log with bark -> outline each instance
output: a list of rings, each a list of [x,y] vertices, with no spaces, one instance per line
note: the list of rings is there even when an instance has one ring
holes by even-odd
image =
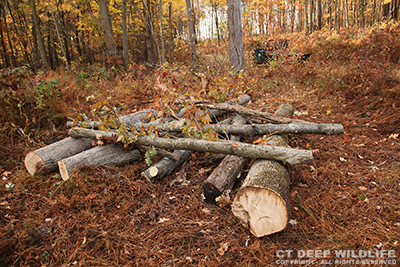
[[[72,156],[92,147],[92,140],[87,138],[79,139],[69,137],[52,144],[30,152],[26,155],[24,163],[27,170],[30,175],[34,175],[43,172],[41,173],[57,170],[58,167],[57,162],[62,159]]]
[[[214,131],[219,134],[249,136],[249,137],[266,135],[279,134],[314,134],[335,135],[344,134],[344,129],[342,124],[324,123],[302,123],[280,124],[270,124],[233,125],[221,124],[213,124],[205,125],[202,131]],[[176,132],[182,132],[185,126],[184,121],[172,121],[172,122],[160,124],[141,124],[143,123],[132,124],[133,128],[140,129],[143,127],[151,127],[159,131]]]
[[[67,158],[82,152],[88,149],[92,148],[92,139],[77,139],[69,137],[52,144],[28,153],[25,158],[25,166],[29,174],[33,175],[42,172],[51,171],[55,171],[59,168],[57,162],[65,158]],[[146,122],[150,119],[146,118],[156,115],[157,110],[148,109],[141,111],[128,115],[120,117],[122,123],[128,123],[132,124],[140,120]]]
[[[138,122],[148,123],[149,121],[157,115],[157,110],[151,109],[146,109],[141,111],[123,116],[122,115],[119,119],[121,123],[129,125]],[[87,119],[83,120],[85,121],[71,122],[67,122],[67,128],[78,127],[92,129],[98,129],[99,126],[102,125],[102,122],[96,121],[91,121]],[[108,128],[114,128],[110,125],[107,125]]]
[[[213,171],[203,184],[203,191],[204,201],[212,204],[216,204],[216,199],[224,193],[228,193],[233,187],[237,179],[240,175],[243,168],[248,160],[247,158],[242,157],[234,155],[226,155],[217,168]],[[242,126],[246,123],[246,119],[240,115],[236,115],[234,119],[234,126]],[[231,141],[240,141],[241,136],[237,135],[231,136]]]
[[[248,117],[266,121],[277,124],[303,123],[312,123],[307,121],[296,119],[289,118],[281,115],[273,114],[256,110],[253,110],[249,108],[236,105],[232,105],[227,103],[200,103],[195,105],[204,108],[209,108],[229,111],[236,112],[243,115]]]
[[[280,162],[273,160],[258,159],[253,163],[243,184],[236,195],[232,204],[232,211],[234,214],[246,228],[249,228],[251,233],[257,237],[268,235],[281,231],[285,228],[290,217],[291,209],[289,194],[290,186],[290,174],[288,168]],[[261,146],[265,147],[271,144],[277,144],[283,146],[287,146],[287,136],[274,135],[268,138],[266,144]],[[281,105],[274,115],[292,116],[293,112],[293,107],[286,105]]]
[[[260,158],[277,160],[291,165],[300,164],[312,164],[313,160],[312,151],[308,150],[293,149],[291,148],[275,146],[261,146],[238,142],[229,141],[225,142],[210,141],[186,138],[174,139],[170,139],[146,136],[147,135],[139,135],[127,134],[133,144],[158,147],[158,148],[178,150],[190,150],[203,152],[218,153],[241,156],[249,158]],[[104,138],[116,138],[115,133],[90,129],[75,128],[70,129],[69,134],[74,138],[87,138],[96,139],[99,134]]]
[[[95,167],[101,165],[109,166],[114,165],[119,165],[139,160],[140,158],[140,153],[137,149],[129,150],[124,149],[123,144],[119,143],[103,146],[97,146],[83,152],[67,158],[58,161],[59,170],[63,180],[68,180],[73,172],[73,170],[85,165],[86,166]]]

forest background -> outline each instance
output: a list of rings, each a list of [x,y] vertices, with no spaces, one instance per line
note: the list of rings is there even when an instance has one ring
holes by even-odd
[[[278,250],[348,249],[353,250],[395,250],[398,258],[400,231],[400,141],[400,27],[398,23],[399,0],[339,0],[235,1],[241,5],[245,66],[245,72],[233,72],[229,54],[228,2],[224,1],[108,1],[0,0],[0,218],[0,265],[5,266],[191,266],[276,266]],[[147,184],[139,174],[148,167],[144,161],[117,167],[82,168],[64,183],[57,173],[29,176],[23,164],[26,153],[69,136],[66,122],[86,114],[93,120],[103,121],[116,113],[122,115],[153,107],[164,115],[182,108],[174,106],[184,97],[222,102],[242,94],[251,96],[250,108],[273,112],[281,103],[291,103],[296,109],[295,117],[316,122],[342,123],[346,131],[343,136],[324,137],[313,135],[290,136],[290,147],[315,150],[313,166],[296,166],[291,169],[292,222],[283,232],[258,239],[241,226],[229,208],[206,204],[201,197],[201,184],[222,159],[216,156],[198,152],[180,169],[191,183],[180,187],[168,186],[178,176],[175,172],[155,184]],[[265,47],[278,52],[277,59],[264,64],[253,62],[256,47]],[[310,60],[300,64],[292,55],[310,53]],[[193,27],[194,35],[190,35],[189,27]],[[258,142],[248,137],[247,142]]]

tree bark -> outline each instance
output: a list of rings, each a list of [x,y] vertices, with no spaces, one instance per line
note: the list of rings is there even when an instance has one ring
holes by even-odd
[[[49,64],[46,56],[46,52],[43,39],[41,34],[38,16],[37,16],[35,0],[30,0],[32,11],[33,22],[37,40],[39,48],[39,52],[41,57],[42,65],[42,67],[46,70],[50,69],[50,65]]]
[[[128,49],[128,37],[127,30],[126,11],[126,0],[123,0],[122,3],[122,20],[123,38],[123,54],[124,70],[127,71],[128,71],[129,60]]]
[[[112,26],[111,17],[109,10],[109,1],[107,0],[98,0],[99,9],[101,20],[101,22],[106,40],[107,51],[109,57],[114,58],[117,54],[116,43],[114,38]]]
[[[29,174],[34,175],[39,173],[53,171],[57,170],[57,161],[71,156],[79,153],[92,147],[92,140],[87,138],[80,139],[76,139],[69,137],[57,142],[52,144],[28,153],[25,158],[25,166]]]
[[[230,134],[236,135],[249,136],[249,137],[266,135],[283,134],[314,134],[335,135],[344,134],[344,129],[341,124],[321,123],[293,123],[291,124],[263,124],[239,125],[213,124],[205,125],[201,131],[214,131],[219,134],[232,135]],[[177,132],[182,132],[185,126],[183,121],[171,121],[173,122],[162,124],[144,124],[140,123],[130,125],[134,128],[140,129],[142,127],[152,127],[160,131]],[[90,129],[95,127],[85,127]]]
[[[231,191],[233,187],[235,182],[240,175],[242,170],[247,162],[247,159],[239,156],[231,155],[226,155],[218,167],[214,170],[203,184],[202,188],[203,188],[204,201],[212,204],[216,204],[216,198],[220,196],[224,193]],[[238,115],[234,119],[234,124],[242,126],[246,123],[246,119]],[[240,141],[240,135],[234,135],[230,137],[232,141]]]
[[[245,116],[247,116],[253,118],[264,120],[273,123],[312,123],[302,120],[288,118],[274,114],[269,113],[251,109],[237,105],[234,105],[226,103],[200,103],[195,106],[204,107],[215,109],[218,109],[237,112]]]
[[[277,161],[258,159],[253,163],[243,184],[234,199],[232,206],[232,211],[234,214],[246,228],[249,228],[251,233],[257,237],[268,235],[281,231],[285,228],[290,217],[291,209],[289,196],[290,186],[290,174],[286,166]],[[277,143],[282,146],[287,146],[287,136],[275,136],[268,138],[266,145],[261,145],[265,147],[269,145]],[[274,115],[282,115],[289,116],[294,113],[293,107],[286,105],[281,105]]]
[[[238,72],[245,71],[244,47],[243,42],[242,16],[241,7],[241,0],[229,0],[228,3],[228,17],[229,39],[229,52],[230,62],[233,66],[233,70]]]
[[[129,151],[125,150],[122,144],[117,143],[105,146],[97,146],[83,152],[67,158],[61,159],[58,163],[60,173],[63,180],[68,180],[71,176],[74,169],[77,169],[82,166],[86,166],[95,167],[101,165],[111,166],[112,165],[119,165],[130,162],[140,160],[140,152],[136,149],[131,150]]]
[[[299,150],[290,148],[274,146],[260,146],[238,142],[224,142],[208,141],[188,138],[172,139],[153,137],[142,135],[136,136],[128,133],[128,138],[130,138],[133,144],[158,147],[158,148],[178,150],[190,150],[203,152],[218,153],[241,156],[251,158],[260,158],[277,160],[291,165],[300,164],[313,164],[313,160],[312,151],[308,150]],[[82,137],[94,139],[100,134],[103,138],[107,137],[110,138],[115,137],[116,133],[88,129],[74,128],[69,130],[71,137],[76,138],[82,138]]]
[[[190,47],[190,51],[191,65],[192,69],[194,69],[197,61],[196,51],[195,36],[195,15],[194,13],[192,0],[185,0],[186,4],[187,17],[188,23],[188,30]]]
[[[147,123],[148,122],[157,115],[157,110],[151,109],[146,109],[141,111],[123,116],[119,118],[120,122],[127,125],[127,126],[134,125],[134,123],[141,122]],[[70,128],[75,127],[75,126],[84,128],[93,129],[98,129],[98,128],[102,123],[103,122],[93,121],[84,121],[82,122],[80,121],[75,123],[73,122],[67,122],[67,127]],[[111,126],[107,126],[107,127],[112,128]]]

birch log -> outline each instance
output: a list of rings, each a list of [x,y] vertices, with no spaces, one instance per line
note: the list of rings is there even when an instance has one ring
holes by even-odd
[[[212,204],[216,204],[216,198],[220,196],[224,193],[228,191],[232,190],[235,182],[239,176],[247,161],[246,158],[234,155],[226,155],[217,168],[213,171],[203,184],[202,188],[203,188],[204,201]],[[237,114],[234,119],[234,125],[239,126],[243,126],[246,122],[245,118]],[[236,135],[231,136],[231,141],[240,141],[240,136]]]
[[[293,149],[291,148],[275,146],[262,146],[230,141],[224,142],[210,141],[186,138],[172,139],[153,137],[142,135],[134,136],[136,135],[129,134],[133,144],[158,147],[158,148],[178,150],[190,150],[203,152],[218,153],[241,156],[249,158],[258,158],[278,160],[291,165],[300,164],[312,164],[313,160],[312,151],[308,150]],[[109,137],[113,137],[114,133],[90,129],[72,128],[68,133],[74,138],[82,138],[80,137],[96,139],[96,136],[100,135],[104,138]]]
[[[111,166],[112,165],[119,165],[139,160],[140,158],[140,153],[137,149],[129,150],[124,150],[123,144],[118,143],[116,144],[112,144],[105,146],[97,146],[83,152],[67,158],[61,159],[58,163],[60,173],[63,180],[68,180],[72,174],[73,170],[85,165],[86,166],[95,167],[101,165]]]
[[[289,196],[290,184],[290,174],[288,168],[278,161],[259,159],[253,163],[243,184],[234,199],[232,206],[232,211],[234,214],[246,228],[249,228],[251,233],[257,237],[268,235],[281,231],[285,228],[290,217],[290,210],[291,208]],[[283,146],[287,146],[287,136],[281,136],[275,135],[268,138],[265,147],[269,144],[277,144]],[[293,112],[293,107],[286,105],[281,105],[274,115],[292,116]]]

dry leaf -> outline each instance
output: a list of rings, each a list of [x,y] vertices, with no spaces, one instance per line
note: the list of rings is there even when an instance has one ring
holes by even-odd
[[[229,196],[223,195],[220,196],[215,199],[215,201],[220,205],[218,206],[223,207],[231,205],[231,201]]]
[[[228,249],[229,247],[229,243],[227,242],[225,243],[220,243],[220,248],[218,250],[218,254],[222,256],[223,256]]]

